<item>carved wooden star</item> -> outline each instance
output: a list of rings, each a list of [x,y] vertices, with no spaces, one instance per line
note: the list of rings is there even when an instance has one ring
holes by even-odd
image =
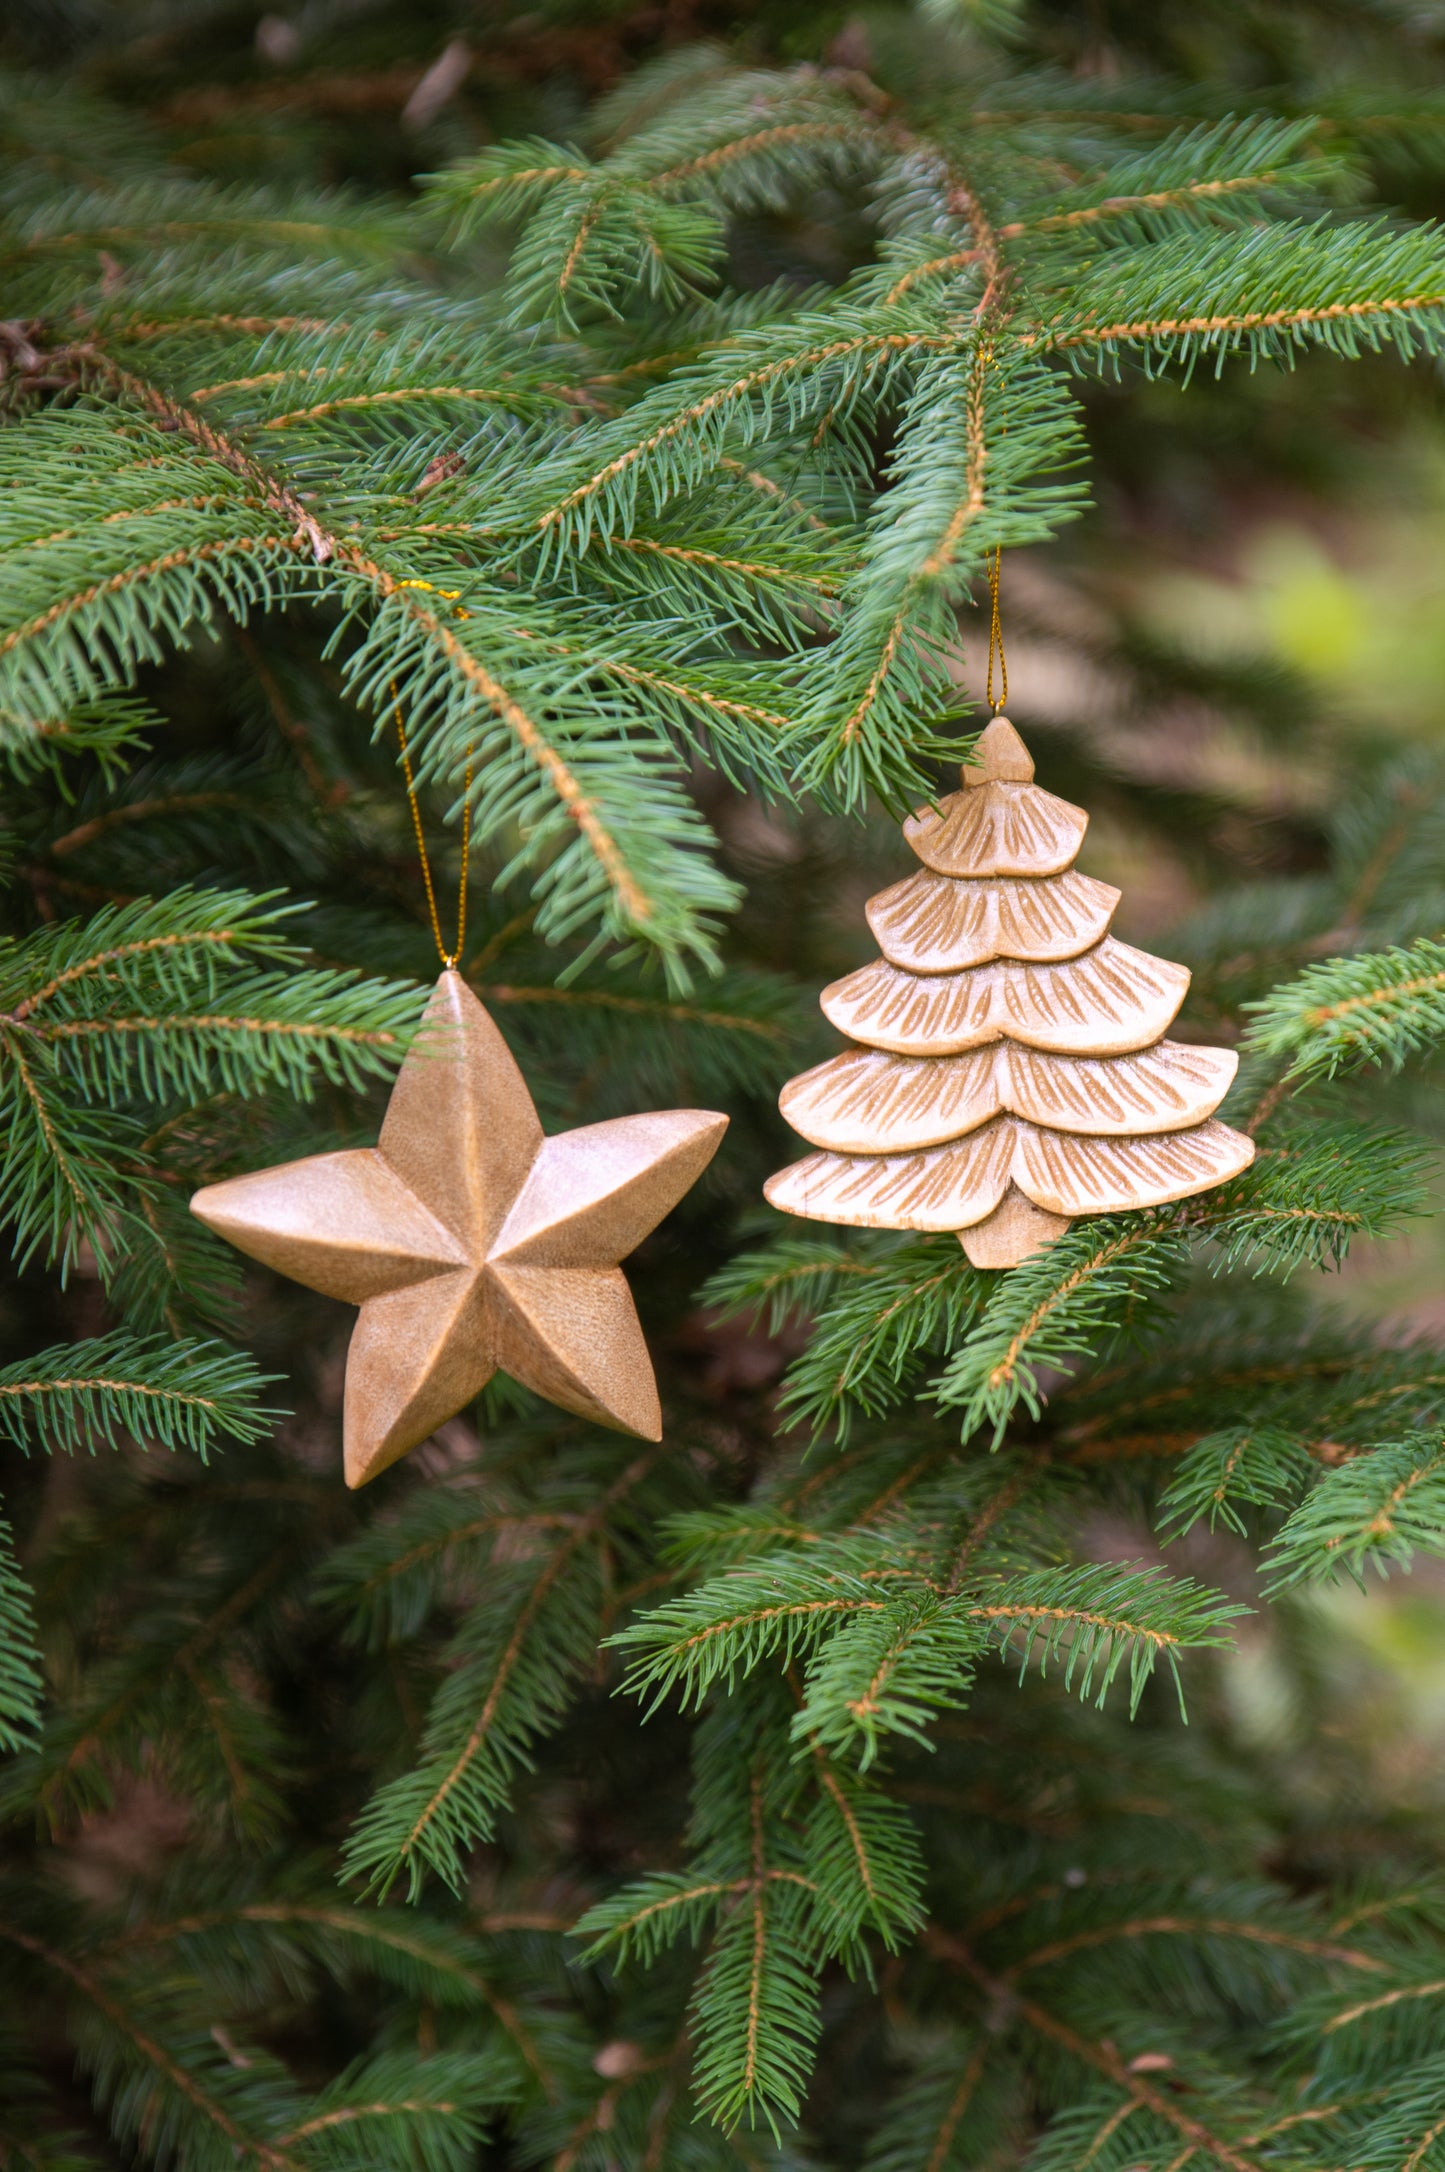
[[[658,1440],[662,1429],[656,1384],[629,1288],[618,1264],[667,1213],[710,1161],[729,1119],[711,1111],[675,1110],[624,1117],[544,1138],[527,1086],[498,1029],[458,974],[443,973],[394,1088],[376,1148],[318,1155],[206,1187],[193,1197],[191,1211],[242,1251],[313,1289],[361,1306],[348,1354],[344,1402],[345,1477],[352,1488],[367,1482],[473,1399],[499,1368],[553,1403],[603,1424]]]

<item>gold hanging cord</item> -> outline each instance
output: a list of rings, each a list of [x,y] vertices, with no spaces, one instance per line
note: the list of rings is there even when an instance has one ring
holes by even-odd
[[[1008,696],[1008,673],[1000,618],[999,597],[1001,546],[995,546],[989,565],[990,617],[989,645],[987,667],[986,697],[994,714],[998,714],[1006,705]],[[997,658],[1000,680],[1000,691],[995,699],[995,654]]]
[[[471,820],[470,789],[474,778],[470,750],[465,776],[456,941],[453,950],[448,954],[442,935],[431,868],[425,840],[406,734],[396,687],[393,680],[394,713],[401,758],[420,859],[432,930],[438,953],[446,970],[454,970],[459,964],[465,939]]]
[[[471,831],[471,787],[473,780],[473,746],[469,744],[465,774],[456,941],[454,948],[449,954],[442,938],[434,885],[417,796],[397,684],[394,678],[390,683],[400,754],[418,849],[434,940],[445,971],[456,970],[464,949]],[[435,593],[455,602],[460,592],[440,589],[422,578],[403,580],[397,585]],[[470,614],[458,605],[454,615],[465,620]]]

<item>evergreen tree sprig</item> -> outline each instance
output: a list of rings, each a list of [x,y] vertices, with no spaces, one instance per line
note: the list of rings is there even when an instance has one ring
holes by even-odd
[[[0,1522],[0,1752],[10,1752],[32,1744],[40,1724],[40,1703],[43,1687],[32,1595],[15,1559],[10,1525]]]
[[[100,1338],[58,1346],[0,1369],[0,1433],[20,1449],[70,1454],[104,1445],[115,1448],[125,1440],[196,1452],[202,1459],[225,1438],[244,1445],[262,1437],[277,1414],[258,1400],[269,1382],[248,1356],[215,1343],[157,1337],[144,1340],[120,1331]]]

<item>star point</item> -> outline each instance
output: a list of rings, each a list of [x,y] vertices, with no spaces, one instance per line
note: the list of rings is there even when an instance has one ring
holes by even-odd
[[[619,1265],[682,1196],[714,1155],[729,1119],[712,1111],[671,1110],[618,1118],[546,1138],[520,1070],[487,1011],[455,971],[442,974],[394,1088],[376,1147],[319,1155],[205,1187],[190,1203],[198,1218],[249,1256],[312,1288],[361,1306],[348,1354],[343,1425],[346,1481],[359,1487],[410,1450],[474,1397],[499,1368],[552,1402],[596,1422],[656,1440],[663,1430],[655,1380],[628,1284]]]

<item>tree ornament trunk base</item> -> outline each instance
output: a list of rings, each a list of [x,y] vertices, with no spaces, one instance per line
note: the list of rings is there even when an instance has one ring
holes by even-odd
[[[1071,1218],[1053,1214],[1037,1206],[1012,1182],[998,1206],[982,1222],[957,1232],[959,1241],[971,1263],[978,1268],[1006,1268],[1015,1266],[1071,1227]]]

